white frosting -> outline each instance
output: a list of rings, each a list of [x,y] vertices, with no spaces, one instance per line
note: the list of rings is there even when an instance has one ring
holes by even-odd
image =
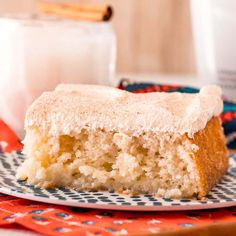
[[[85,128],[94,129],[98,128],[123,132],[128,132],[135,135],[145,132],[151,131],[156,133],[167,132],[179,135],[187,133],[189,137],[193,137],[194,133],[204,128],[209,120],[214,116],[218,116],[221,113],[223,105],[221,97],[221,89],[214,85],[203,87],[198,94],[190,94],[180,93],[176,92],[172,93],[158,92],[142,94],[135,94],[109,87],[93,85],[66,85],[62,84],[57,87],[55,91],[43,93],[31,106],[27,113],[25,123],[25,128],[33,126],[36,127],[41,131],[50,135],[73,134],[79,133],[81,129]]]

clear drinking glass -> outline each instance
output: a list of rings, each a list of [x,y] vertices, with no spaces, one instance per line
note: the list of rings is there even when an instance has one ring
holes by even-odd
[[[0,115],[22,138],[23,132],[23,123],[26,110],[33,100],[39,96],[43,91],[52,90],[60,83],[75,83],[98,84],[109,85],[114,78],[116,53],[116,39],[110,23],[104,23],[82,22],[69,20],[65,20],[55,17],[24,16],[10,17],[2,16],[0,20]]]
[[[197,66],[199,77],[203,84],[215,83],[220,85],[222,88],[224,96],[229,99],[236,100],[236,47],[234,35],[236,28],[236,0],[191,0],[192,19],[193,27],[193,32],[195,44],[195,49]]]

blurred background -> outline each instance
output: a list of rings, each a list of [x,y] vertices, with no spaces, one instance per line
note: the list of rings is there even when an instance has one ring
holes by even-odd
[[[72,0],[68,2],[99,4],[108,4],[112,6],[114,10],[114,16],[111,21],[117,37],[117,54],[116,71],[122,73],[153,73],[184,74],[196,74],[195,64],[190,10],[190,0],[144,0],[140,1],[134,0],[121,0],[117,1],[107,0]],[[12,12],[16,13],[33,11],[35,8],[36,0],[0,0],[0,13]]]

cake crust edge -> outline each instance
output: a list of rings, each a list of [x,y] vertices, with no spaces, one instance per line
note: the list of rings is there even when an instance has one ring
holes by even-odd
[[[218,183],[220,179],[227,171],[229,163],[228,151],[225,144],[225,139],[222,126],[219,117],[213,117],[206,125],[205,129],[201,130],[195,134],[192,140],[193,144],[197,145],[198,149],[193,156],[195,160],[197,170],[199,174],[200,179],[199,186],[199,192],[198,197],[200,198],[205,197],[210,190]]]

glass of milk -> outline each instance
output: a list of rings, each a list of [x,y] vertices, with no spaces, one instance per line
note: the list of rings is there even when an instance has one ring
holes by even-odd
[[[1,16],[0,22],[0,117],[5,121],[17,132],[20,137],[24,135],[23,129],[23,125],[25,113],[30,104],[44,91],[52,90],[60,83],[75,83],[98,84],[109,85],[114,78],[116,51],[116,43],[115,36],[110,23],[102,23],[82,22],[69,20],[65,20],[53,17],[43,17],[21,16],[13,17]]]
[[[236,100],[236,45],[235,41],[236,23],[236,0],[191,0],[192,19],[193,27],[193,33],[194,37],[197,68],[199,76],[203,84],[214,83],[218,84],[222,87],[223,93],[226,98]]]

